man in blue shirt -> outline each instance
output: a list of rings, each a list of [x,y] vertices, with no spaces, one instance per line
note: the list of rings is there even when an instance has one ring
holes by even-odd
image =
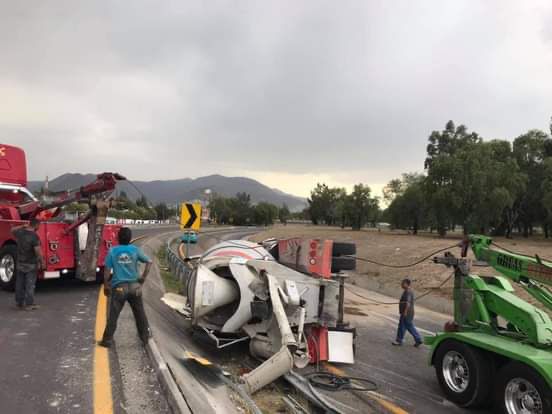
[[[145,312],[142,299],[142,286],[151,268],[152,262],[139,248],[130,243],[132,236],[131,230],[126,227],[122,227],[118,234],[119,245],[111,248],[108,253],[105,260],[104,281],[104,294],[110,297],[109,312],[108,319],[102,340],[98,344],[107,348],[112,345],[119,315],[126,301],[130,304],[133,313],[140,338],[145,345],[151,336],[149,325]],[[141,276],[139,274],[139,263],[145,263],[145,268]]]

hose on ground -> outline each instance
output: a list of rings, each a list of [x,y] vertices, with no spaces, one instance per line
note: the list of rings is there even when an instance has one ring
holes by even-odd
[[[378,388],[376,383],[372,380],[368,378],[358,377],[341,376],[327,372],[313,372],[315,373],[306,374],[305,377],[315,387],[328,391],[339,391],[343,390],[362,391],[376,391]],[[365,385],[358,385],[363,384]]]

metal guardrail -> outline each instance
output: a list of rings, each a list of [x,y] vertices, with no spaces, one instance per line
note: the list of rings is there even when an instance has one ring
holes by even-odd
[[[185,291],[189,279],[192,272],[192,269],[189,263],[185,261],[180,257],[178,252],[174,250],[171,246],[178,238],[167,241],[166,252],[167,263],[170,271],[182,284]]]

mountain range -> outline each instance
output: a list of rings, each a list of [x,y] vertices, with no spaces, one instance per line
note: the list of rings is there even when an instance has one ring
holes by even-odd
[[[277,189],[271,188],[255,180],[244,177],[230,177],[219,175],[211,175],[193,179],[189,178],[170,180],[142,181],[124,181],[117,184],[117,191],[126,193],[130,199],[137,199],[143,194],[151,203],[175,203],[206,198],[206,190],[210,190],[212,194],[216,194],[227,197],[235,196],[239,192],[244,192],[250,194],[253,203],[264,201],[280,206],[286,204],[291,211],[299,211],[306,207],[306,199],[285,193]],[[77,188],[91,182],[97,177],[93,174],[66,173],[48,181],[49,191],[55,192]],[[29,181],[28,188],[33,192],[39,191],[44,185],[44,181]]]

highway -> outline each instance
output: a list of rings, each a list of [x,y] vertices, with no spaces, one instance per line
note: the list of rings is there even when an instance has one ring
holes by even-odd
[[[42,308],[32,312],[16,310],[12,292],[0,291],[0,308],[3,312],[0,327],[0,397],[2,413],[38,414],[47,413],[94,413],[95,383],[95,328],[99,290],[98,285],[83,283],[77,280],[51,280],[37,283],[36,301]],[[128,349],[128,342],[120,340],[121,345],[127,344],[124,361],[128,366],[132,361],[140,367],[140,371],[132,372],[122,371],[127,375],[124,379],[126,384],[134,384],[137,380],[146,385],[146,389],[140,389],[138,404],[133,393],[125,394],[118,355],[119,348],[109,354],[111,387],[114,413],[138,412],[145,408],[149,413],[166,412],[167,406],[152,369],[147,370],[148,361],[146,355],[140,347],[135,334],[125,326],[125,321],[122,317],[118,334],[129,332],[127,336],[132,339],[132,349]],[[148,236],[167,231],[167,229],[151,227],[133,231],[135,236]]]
[[[0,371],[0,398],[3,402],[0,412],[25,414],[60,413],[164,413],[170,411],[150,362],[137,337],[131,313],[127,306],[123,312],[115,338],[116,346],[109,354],[107,396],[101,397],[97,350],[94,341],[100,292],[99,286],[72,280],[59,280],[40,283],[37,288],[37,301],[43,308],[34,312],[17,311],[13,305],[13,293],[0,291],[0,307],[3,311],[0,333]],[[388,302],[394,299],[351,286],[346,294],[346,319],[358,329],[356,363],[350,367],[323,364],[319,367],[337,374],[371,378],[379,386],[375,393],[351,393],[346,391],[326,394],[349,407],[347,413],[439,414],[444,413],[471,413],[475,411],[461,409],[443,399],[432,368],[427,363],[428,350],[424,347],[417,349],[407,342],[400,348],[390,346],[395,334],[397,315],[396,305],[378,305],[373,301]],[[184,359],[184,351],[190,351],[207,358],[234,373],[250,361],[246,346],[216,352],[194,337],[186,320],[160,301],[164,291],[158,270],[155,266],[144,287],[144,298],[154,337],[178,385],[194,392],[187,394],[187,402],[194,413],[242,413],[239,400],[214,371]],[[134,228],[134,236],[151,257],[178,233],[175,227]],[[193,247],[191,253],[196,254],[222,239],[238,239],[254,233],[256,229],[242,228],[201,235],[198,245]],[[417,324],[423,334],[430,334],[439,330],[449,317],[417,307]],[[98,409],[102,403],[107,404],[107,411]]]

